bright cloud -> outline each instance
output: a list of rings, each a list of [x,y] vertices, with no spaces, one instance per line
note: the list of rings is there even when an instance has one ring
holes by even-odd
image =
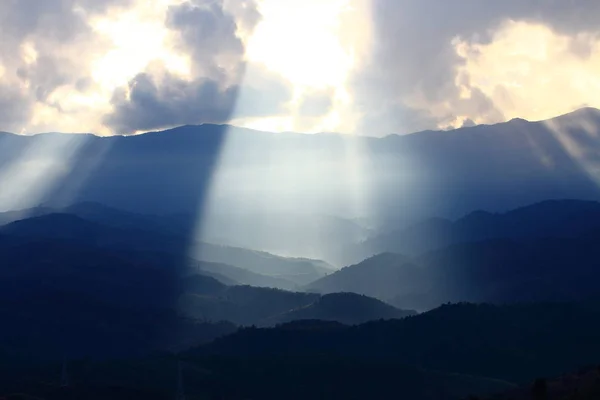
[[[4,28],[0,46],[0,129],[26,133],[45,131],[94,132],[104,134],[129,133],[203,122],[233,123],[266,130],[337,131],[376,135],[505,120],[515,117],[542,120],[584,105],[600,107],[598,95],[600,58],[600,30],[596,22],[600,14],[600,2],[575,0],[569,2],[508,0],[494,3],[466,0],[451,3],[444,0],[143,0],[25,0],[0,3],[0,22]]]
[[[457,51],[467,61],[459,70],[459,80],[468,81],[471,88],[465,88],[466,93],[472,88],[477,88],[491,100],[497,109],[501,111],[505,118],[526,117],[533,120],[543,120],[588,105],[600,107],[600,40],[592,36],[570,36],[555,32],[543,24],[509,21],[496,32],[491,42],[486,44],[471,44],[459,41],[456,43]],[[573,51],[573,45],[586,46],[585,55]],[[467,117],[477,119],[481,122],[499,122],[487,120],[481,116],[473,114]]]
[[[292,84],[294,89],[294,97],[288,105],[288,116],[266,119],[262,118],[239,122],[247,126],[275,130],[289,130],[312,131],[338,130],[345,131],[353,130],[351,125],[352,119],[348,111],[350,100],[347,90],[348,79],[356,63],[355,55],[361,42],[351,43],[345,42],[349,18],[357,18],[358,9],[347,0],[263,0],[260,4],[260,10],[263,17],[247,44],[247,56],[250,61],[264,64],[268,69],[280,74]],[[355,30],[362,31],[364,37],[368,35],[363,25],[354,25]],[[347,113],[346,117],[343,121],[339,115]]]
[[[112,89],[116,86],[125,84],[139,72],[143,70],[153,61],[161,61],[168,70],[184,76],[190,74],[190,61],[186,54],[179,54],[174,51],[170,31],[165,27],[164,20],[168,7],[173,2],[164,1],[141,2],[131,9],[95,18],[90,22],[95,32],[111,42],[111,48],[94,62],[92,69],[92,78],[103,87]]]

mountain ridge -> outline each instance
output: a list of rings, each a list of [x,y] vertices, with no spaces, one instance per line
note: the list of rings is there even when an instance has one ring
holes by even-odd
[[[100,135],[88,132],[41,132],[25,135],[0,130],[0,134],[6,134],[18,136],[31,137],[43,135],[84,135],[93,136],[98,138],[117,137],[135,137],[150,134],[157,134],[169,132],[184,132],[191,129],[204,128],[235,129],[241,132],[278,135],[281,134],[302,135],[311,136],[315,135],[346,136],[351,134],[338,132],[324,132],[312,133],[289,131],[270,131],[255,129],[226,123],[224,124],[203,123],[199,124],[191,124],[179,125],[159,130],[152,130],[130,135],[122,135],[118,134],[110,135]],[[425,133],[443,133],[452,132],[479,127],[494,126],[524,122],[531,123],[548,123],[554,120],[562,120],[570,118],[590,117],[596,117],[600,118],[600,109],[593,107],[582,107],[572,111],[557,115],[553,117],[537,120],[530,120],[520,117],[516,117],[509,120],[490,124],[478,124],[474,126],[462,127],[450,130],[430,129],[402,134],[392,133],[378,137],[358,135],[359,137],[369,139],[383,139],[391,137],[400,137]]]
[[[173,254],[181,258],[182,263],[188,252],[199,261],[227,264],[254,272],[253,279],[265,274],[256,269],[260,267],[267,274],[276,272],[282,275],[270,280],[274,282],[279,281],[284,288],[291,289],[294,285],[294,276],[303,273],[307,274],[306,278],[299,276],[299,284],[314,276],[322,276],[325,270],[319,262],[306,259],[291,259],[253,250],[205,243],[188,243],[186,237],[162,232],[145,230],[143,226],[134,225],[129,227],[114,226],[67,213],[49,213],[11,222],[0,227],[0,234],[56,240],[67,240],[100,246],[112,249],[122,249],[126,248],[147,251],[159,249],[164,252]]]
[[[495,212],[550,198],[569,198],[600,200],[600,188],[597,183],[597,161],[587,149],[600,148],[600,138],[590,134],[590,129],[600,129],[600,121],[593,112],[591,122],[584,117],[568,123],[528,123],[524,128],[508,123],[421,135],[415,134],[389,140],[339,135],[335,136],[268,134],[249,134],[245,131],[216,125],[188,126],[172,130],[128,137],[87,138],[63,137],[4,137],[0,152],[0,163],[17,167],[21,162],[49,164],[66,172],[50,183],[42,172],[29,182],[4,178],[15,190],[0,196],[0,209],[8,210],[24,206],[27,202],[56,207],[92,200],[119,209],[149,214],[171,214],[182,216],[178,223],[192,234],[201,229],[205,237],[218,238],[238,232],[236,245],[295,256],[307,255],[340,266],[355,262],[345,258],[345,249],[360,242],[368,231],[359,227],[349,236],[347,222],[321,218],[306,224],[301,215],[330,215],[348,220],[358,218],[364,221],[417,220],[430,216],[454,219],[478,208]],[[229,212],[256,217],[222,224],[215,217]],[[294,220],[280,217],[291,214],[299,216]],[[182,134],[170,135],[174,130]],[[31,148],[44,150],[32,152]]]
[[[549,236],[566,237],[581,235],[596,228],[600,228],[600,202],[587,200],[563,199],[552,199],[538,202],[501,212],[494,212],[483,210],[475,210],[455,219],[437,218],[430,218],[409,224],[408,226],[375,235],[347,251],[354,254],[354,260],[366,258],[372,254],[389,251],[411,255],[417,255],[455,243],[482,240],[493,238],[513,238],[517,239]]]

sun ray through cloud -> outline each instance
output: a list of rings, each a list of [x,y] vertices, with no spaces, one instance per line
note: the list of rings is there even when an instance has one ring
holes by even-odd
[[[251,35],[245,38],[247,64],[231,117],[235,124],[274,132],[279,131],[331,132],[342,128],[351,133],[352,117],[347,114],[350,100],[346,87],[354,62],[353,58],[359,50],[342,41],[341,18],[358,20],[357,10],[348,8],[348,1],[295,1],[283,3],[267,0],[260,3],[261,20]],[[209,230],[221,221],[224,214],[255,214],[258,220],[254,227],[256,236],[267,235],[268,227],[274,224],[286,224],[281,219],[283,215],[323,214],[363,215],[367,213],[365,198],[368,192],[361,170],[363,142],[359,139],[332,139],[339,147],[335,158],[330,161],[336,173],[332,176],[316,169],[329,155],[318,148],[304,153],[293,147],[271,147],[268,139],[286,133],[244,133],[236,128],[229,128],[221,148],[217,163],[213,171],[208,196],[198,217],[196,237],[200,240],[215,237]],[[263,69],[279,76],[288,83],[289,101],[283,104],[279,116],[274,117],[244,118],[259,100]],[[269,161],[270,168],[259,167],[240,170],[239,164],[254,157]],[[345,209],[334,210],[329,205],[341,200]],[[311,15],[311,29],[307,31],[302,23]],[[301,135],[296,137],[299,144],[305,140]],[[314,254],[321,254],[323,249],[315,249]],[[322,233],[315,231],[313,235],[318,236]]]

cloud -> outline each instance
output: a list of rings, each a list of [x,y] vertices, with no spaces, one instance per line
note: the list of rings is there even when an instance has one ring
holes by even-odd
[[[246,1],[234,4],[230,2],[197,0],[169,7],[166,23],[167,27],[178,34],[178,47],[192,57],[192,78],[182,78],[165,71],[152,73],[148,71],[139,74],[130,81],[127,87],[116,90],[111,102],[113,110],[102,120],[114,133],[125,134],[185,124],[212,123],[226,123],[233,117],[239,118],[276,115],[284,110],[285,103],[289,101],[292,95],[291,87],[284,79],[270,72],[261,65],[247,64],[245,60],[245,47],[239,36],[240,29],[251,30],[258,20],[256,4]],[[241,15],[241,29],[235,17],[234,13]]]
[[[125,134],[185,124],[190,124],[200,121],[208,121],[217,123],[226,122],[230,115],[236,95],[236,90],[227,90],[221,91],[217,82],[207,79],[200,79],[190,82],[168,74],[159,85],[152,76],[146,73],[141,73],[131,80],[127,89],[119,89],[115,92],[112,103],[115,110],[104,118],[105,124],[111,127],[116,134]]]
[[[477,123],[497,122],[518,116],[530,119],[543,118],[568,111],[582,104],[600,107],[595,75],[600,51],[600,2],[593,0],[507,0],[490,3],[478,0],[362,0],[297,2],[283,10],[280,1],[269,0],[257,5],[258,0],[156,0],[24,0],[0,2],[0,130],[31,132],[47,130],[113,132],[126,133],[181,124],[265,118],[287,121],[284,125],[303,130],[349,130],[376,135],[461,126],[467,119]],[[249,57],[249,37],[260,30],[268,46],[255,48],[256,58]],[[260,29],[266,2],[271,4],[272,19]],[[289,21],[282,24],[276,16],[287,10]],[[310,19],[321,28],[304,30]],[[340,12],[336,7],[344,2],[350,5]],[[538,49],[547,49],[542,58]],[[325,93],[333,86],[336,93]],[[516,47],[525,49],[514,55]],[[293,77],[302,82],[288,82]]]
[[[473,54],[459,70],[461,74],[469,78],[471,86],[485,93],[486,97],[504,111],[507,118],[513,118],[525,115],[529,118],[536,120],[545,119],[571,111],[585,104],[600,106],[600,81],[597,72],[600,67],[600,40],[591,37],[586,42],[587,49],[573,48],[573,37],[554,32],[544,25],[521,22],[509,22],[496,32],[493,40],[488,44],[465,44],[466,50]]]
[[[282,105],[291,97],[291,92],[281,80],[273,79],[270,86],[263,83],[259,89],[252,87],[249,82],[224,87],[216,80],[208,78],[199,78],[189,81],[167,73],[159,80],[147,73],[141,73],[129,82],[128,87],[117,90],[112,99],[113,111],[105,117],[104,122],[117,134],[126,134],[187,124],[210,123],[227,123],[234,114],[239,118],[254,116],[269,116],[282,111]]]
[[[139,0],[25,0],[0,3],[0,19],[3,29],[0,47],[0,129],[21,132],[37,132],[47,130],[113,132],[130,132],[185,123],[226,122],[234,112],[251,115],[261,115],[280,112],[291,95],[289,84],[276,75],[269,73],[263,66],[246,64],[244,38],[249,36],[261,17],[255,2],[250,0],[209,0],[144,2]],[[144,33],[143,42],[129,40],[131,31]],[[244,98],[243,108],[239,98]],[[250,69],[252,79],[247,78]]]
[[[22,123],[29,118],[31,109],[28,99],[18,89],[14,89],[10,84],[2,84],[0,87],[0,121],[2,124],[0,129],[7,131],[18,131],[22,127]]]
[[[169,7],[166,20],[166,26],[177,33],[180,39],[179,47],[193,58],[193,67],[195,75],[209,76],[214,79],[225,79],[229,76],[239,74],[238,70],[241,66],[244,55],[244,45],[242,41],[237,35],[237,24],[234,16],[226,11],[222,1],[195,0],[178,5]]]
[[[600,3],[593,0],[579,0],[565,1],[557,0],[484,2],[476,0],[445,1],[441,0],[370,0],[370,15],[373,35],[371,49],[357,69],[349,85],[353,98],[357,100],[357,111],[365,116],[364,120],[373,120],[373,114],[385,112],[391,115],[409,115],[417,110],[422,118],[407,117],[405,121],[395,118],[394,123],[380,122],[379,134],[389,133],[390,125],[395,126],[395,131],[411,131],[420,129],[434,120],[438,127],[461,121],[467,117],[480,123],[505,119],[504,110],[483,91],[469,82],[469,74],[458,74],[471,57],[476,57],[476,53],[460,54],[457,44],[476,52],[496,39],[495,33],[508,21],[519,21],[530,24],[542,24],[557,34],[578,38],[572,42],[572,49],[584,55],[589,53],[588,37],[595,37],[600,30],[596,21],[600,15]]]
[[[0,85],[3,89],[0,98],[0,103],[5,106],[0,114],[1,129],[22,131],[31,121],[36,104],[44,104],[53,107],[58,107],[51,94],[59,88],[70,85],[74,86],[88,79],[90,69],[89,58],[81,56],[91,47],[101,48],[103,44],[95,36],[88,22],[89,18],[115,7],[123,7],[129,5],[129,0],[102,0],[98,1],[56,0],[37,1],[33,0],[0,2],[0,24],[2,28],[2,37],[0,43]]]

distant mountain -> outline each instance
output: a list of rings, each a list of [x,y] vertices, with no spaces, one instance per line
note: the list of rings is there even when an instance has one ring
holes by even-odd
[[[591,201],[569,200],[552,200],[538,203],[503,213],[491,213],[483,211],[475,211],[455,221],[440,219],[429,219],[400,230],[373,237],[361,244],[347,249],[356,259],[383,252],[393,252],[416,255],[448,246],[452,244],[501,238],[518,240],[550,237],[565,238],[577,237],[600,227],[600,203]]]
[[[126,210],[149,214],[168,214],[184,216],[182,225],[188,234],[196,227],[207,227],[206,235],[212,239],[230,239],[236,243],[298,256],[304,254],[332,261],[337,265],[348,264],[340,249],[365,239],[365,230],[347,220],[359,217],[375,221],[410,220],[432,216],[454,218],[476,209],[500,211],[553,198],[600,200],[600,191],[597,184],[597,161],[592,150],[600,147],[599,137],[590,133],[600,128],[599,110],[585,109],[547,121],[529,122],[523,120],[444,131],[378,138],[332,135],[275,134],[219,125],[185,126],[164,131],[126,137],[97,137],[90,135],[43,134],[31,136],[3,135],[0,153],[0,164],[7,166],[20,162],[41,162],[67,172],[56,179],[43,174],[21,177],[22,182],[11,182],[11,195],[0,196],[0,206],[6,210],[43,204],[53,207],[91,201]],[[219,216],[229,214],[252,216],[234,223],[220,223]],[[342,219],[315,216],[334,216]]]
[[[111,225],[111,220],[94,214],[94,219],[103,223],[94,222],[73,214],[61,214],[46,214],[13,222],[0,228],[0,234],[30,239],[59,240],[114,250],[133,250],[147,252],[161,252],[173,255],[171,262],[183,268],[195,263],[190,257],[208,262],[232,265],[249,271],[242,280],[239,272],[231,268],[218,272],[239,283],[263,286],[274,286],[289,289],[306,283],[325,275],[329,270],[324,262],[306,259],[292,259],[273,255],[268,253],[206,243],[189,243],[185,237],[168,231],[162,232],[155,223],[153,230],[144,223],[137,224],[138,220],[147,221],[141,216],[134,216],[131,220],[127,220],[127,212],[120,220],[120,224]],[[260,275],[270,275],[263,279]],[[228,276],[227,271],[234,275]],[[119,213],[114,210],[110,213]]]
[[[277,288],[287,290],[291,290],[297,288],[297,285],[290,281],[266,275],[258,274],[245,269],[221,263],[201,262],[197,263],[198,272],[204,275],[213,276],[221,281],[223,279],[218,277],[224,277],[230,281],[228,282],[222,282],[230,285],[233,284],[254,286],[257,287],[264,287]]]
[[[392,253],[384,253],[372,257],[358,264],[343,268],[304,287],[305,291],[321,293],[351,292],[381,299],[391,299],[399,293],[410,292],[421,274],[411,260],[401,255]],[[420,282],[420,288],[428,282]]]
[[[266,321],[269,325],[301,320],[327,320],[339,322],[346,324],[358,324],[373,320],[401,318],[417,314],[413,311],[401,310],[373,298],[352,293],[336,293],[323,296],[310,305],[295,309],[280,315],[274,316]]]
[[[251,272],[256,279],[260,275],[265,275],[269,278],[261,282],[260,286],[269,286],[273,284],[280,288],[289,289],[293,286],[299,287],[323,276],[332,271],[325,263],[320,261],[300,258],[289,258],[278,256],[264,252],[205,243],[201,243],[192,248],[190,256],[200,260],[231,265],[242,268]]]
[[[247,286],[235,286],[229,287],[223,286],[215,292],[197,291],[189,291],[179,298],[178,308],[182,313],[198,320],[215,322],[225,320],[241,325],[268,324],[269,318],[297,308],[306,307],[319,299],[319,295],[284,291],[276,289],[258,288]]]
[[[337,237],[341,243],[354,243],[363,240],[369,235],[370,231],[351,221],[332,216],[304,215],[291,213],[283,214],[264,213],[260,214],[250,213],[226,213],[218,215],[210,215],[202,221],[202,237],[196,238],[205,242],[232,247],[257,249],[278,254],[288,254],[290,258],[309,257],[327,253],[332,255],[337,251],[342,251],[342,248],[330,248],[332,244],[324,245],[330,237]],[[0,212],[0,226],[23,219],[57,213],[75,215],[90,221],[125,229],[142,229],[153,232],[166,233],[193,239],[197,233],[195,214],[143,214],[120,210],[95,202],[81,202],[62,207],[41,206],[15,211]],[[327,263],[323,263],[326,269],[332,269]]]
[[[40,358],[56,358],[61,351],[78,356],[105,356],[142,355],[150,352],[181,349],[232,331],[236,325],[269,324],[270,319],[313,304],[321,298],[318,294],[299,293],[269,288],[237,285],[248,280],[258,285],[271,283],[290,286],[294,285],[280,278],[263,276],[231,265],[191,260],[181,251],[186,248],[178,237],[140,229],[118,228],[89,221],[72,214],[47,214],[7,224],[0,229],[0,304],[3,309],[0,317],[6,324],[0,339],[0,354],[6,346],[9,353],[22,357],[28,352],[40,352]],[[399,316],[400,312],[389,306],[374,307],[370,314],[359,307],[378,301],[364,298],[357,302],[340,301],[325,317],[345,321],[354,311],[363,319]],[[218,255],[231,251],[234,257],[271,257],[265,268],[285,267],[285,259],[247,250],[210,245],[203,245]],[[308,260],[291,260],[289,274],[301,273]]]
[[[292,211],[284,213],[268,212],[261,213],[255,212],[241,213],[231,212],[218,215],[207,215],[203,221],[203,241],[237,247],[257,249],[290,257],[305,257],[317,259],[323,258],[338,265],[343,258],[344,245],[358,243],[366,239],[372,232],[352,220],[326,215],[319,215],[296,213]]]
[[[595,296],[600,289],[598,285],[599,273],[596,267],[596,261],[600,255],[600,236],[575,239],[543,239],[522,243],[510,240],[495,240],[458,244],[408,260],[403,256],[388,253],[368,259],[360,263],[341,270],[306,286],[306,290],[324,293],[350,291],[378,298],[397,307],[422,311],[436,307],[443,303],[463,301],[479,302],[510,303],[528,301],[557,301],[580,300]]]
[[[373,239],[369,245],[377,244],[391,251],[406,250],[410,257],[386,253],[373,257],[329,275],[305,286],[305,290],[326,293],[349,291],[375,297],[401,308],[423,310],[430,309],[446,302],[468,301],[475,302],[559,301],[576,300],[595,295],[600,289],[595,261],[600,254],[600,203],[571,200],[542,202],[502,214],[475,212],[454,222],[440,219],[432,219],[405,229],[400,232]]]
[[[600,254],[600,237],[580,238],[550,238],[519,242],[511,240],[494,240],[454,245],[444,249],[428,253],[416,259],[416,264],[422,266],[424,275],[429,285],[413,289],[431,302],[439,304],[449,301],[493,302],[498,303],[532,301],[558,301],[581,300],[596,296],[599,290],[596,261]],[[409,303],[409,299],[403,299]]]
[[[258,288],[249,286],[207,286],[206,280],[201,278],[201,287],[187,285],[186,294],[180,297],[178,310],[186,315],[204,321],[216,322],[222,320],[226,320],[242,325],[272,326],[278,324],[300,320],[318,320],[333,321],[348,324],[357,324],[372,320],[400,318],[415,314],[415,311],[401,310],[372,298],[351,293],[339,293],[322,296],[315,294],[283,291],[275,289]]]

